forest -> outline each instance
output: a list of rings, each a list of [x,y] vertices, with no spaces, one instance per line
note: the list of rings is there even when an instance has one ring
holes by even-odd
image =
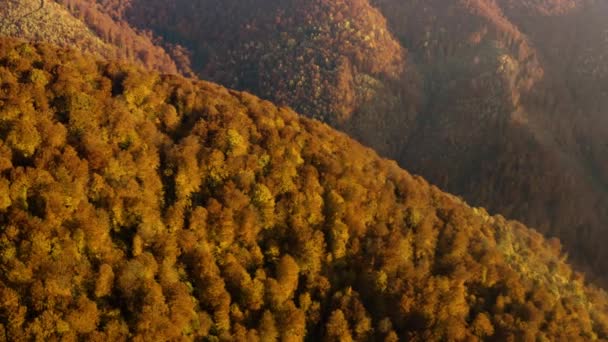
[[[608,63],[608,3],[596,0],[311,0],[303,1],[245,0],[147,1],[135,0],[0,0],[0,35],[73,47],[109,60],[121,60],[166,74],[194,76],[252,94],[328,123],[433,184],[495,214],[517,219],[548,237],[559,238],[575,266],[599,286],[608,287],[608,250],[603,247],[608,218],[608,118],[607,111]]]
[[[72,47],[77,47],[80,51],[90,53],[109,60],[121,60],[163,73],[174,74],[192,75],[189,65],[190,61],[187,53],[181,46],[163,43],[161,38],[155,36],[149,31],[134,29],[128,22],[114,20],[109,14],[103,11],[94,2],[83,0],[65,0],[61,1],[43,0],[2,0],[0,4],[0,35],[24,39],[30,41],[50,43],[61,46]]]
[[[607,104],[608,66],[608,2],[595,0],[319,0],[297,1],[250,0],[147,1],[79,0],[92,2],[118,22],[125,22],[188,50],[192,69],[200,77],[295,109],[298,113],[324,121],[433,184],[493,213],[520,220],[548,237],[560,238],[576,267],[602,286],[608,286],[608,250],[603,247],[608,225],[608,125]]]
[[[213,83],[154,72],[119,61],[106,62],[71,49],[0,38],[0,340],[78,341],[165,340],[253,341],[480,340],[608,340],[608,296],[570,266],[558,240],[546,238],[518,222],[492,215],[440,190],[324,123],[297,115],[293,110]]]

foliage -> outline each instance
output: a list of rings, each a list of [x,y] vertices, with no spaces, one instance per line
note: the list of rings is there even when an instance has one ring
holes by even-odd
[[[82,51],[97,53],[107,57],[116,50],[113,46],[104,42],[89,31],[87,27],[80,21],[72,16],[59,5],[53,2],[43,1],[41,6],[41,0],[27,0],[23,1],[3,1],[0,5],[1,14],[0,25],[0,31],[2,35],[51,43],[64,46],[77,45]]]
[[[522,221],[549,236],[560,237],[573,262],[599,284],[608,285],[608,250],[602,247],[608,215],[608,161],[605,138],[608,134],[607,97],[603,92],[608,86],[608,47],[607,2],[592,0],[342,0],[338,1],[202,0],[152,1],[132,0],[61,0],[71,13],[85,22],[104,42],[113,44],[127,59],[144,61],[144,65],[171,72],[174,68],[165,66],[166,55],[156,47],[162,44],[181,72],[191,76],[190,63],[199,76],[236,89],[245,90],[329,123],[443,189],[461,195],[469,202]],[[166,107],[164,121],[176,125],[172,107]]]
[[[364,0],[346,0],[336,1],[318,0],[305,2],[291,1],[275,2],[266,0],[253,2],[208,0],[196,2],[180,1],[169,3],[162,1],[149,1],[143,2],[133,1],[119,11],[122,17],[140,27],[151,28],[166,39],[188,46],[194,54],[199,75],[229,87],[253,92],[276,103],[289,105],[298,111],[312,117],[336,124],[347,122],[361,106],[377,97],[389,102],[381,90],[364,81],[370,78],[381,85],[386,79],[395,82],[404,71],[406,54],[391,34],[381,13]],[[394,89],[388,92],[395,98],[398,90]],[[108,8],[111,1],[103,1]]]
[[[115,21],[108,15],[98,9],[94,1],[80,0],[62,0],[57,2],[48,0],[29,0],[19,1],[9,0],[0,3],[0,34],[7,36],[71,47],[76,45],[82,51],[94,54],[107,59],[120,59],[141,65],[147,68],[166,73],[177,73],[178,69],[172,57],[161,47],[156,44],[154,38],[149,34],[136,31],[127,24]],[[187,56],[179,56],[180,47],[174,47],[176,60],[180,60],[180,72],[189,73]]]
[[[72,14],[83,22],[105,42],[117,47],[117,58],[135,62],[147,68],[165,73],[180,73],[184,75],[192,75],[188,53],[180,45],[167,44],[157,37],[153,36],[149,30],[138,30],[126,22],[114,18],[111,11],[106,11],[103,5],[94,0],[55,0],[66,7]]]
[[[417,61],[424,80],[424,94],[429,104],[419,112],[420,123],[404,134],[408,138],[396,155],[390,155],[404,166],[445,190],[462,196],[471,203],[519,220],[549,236],[560,238],[573,263],[599,284],[607,286],[608,254],[600,245],[607,233],[608,209],[608,155],[605,150],[608,125],[606,98],[602,93],[608,85],[608,75],[605,60],[608,55],[607,24],[608,4],[602,1],[556,0],[521,0],[413,1],[373,0],[387,19],[390,28]]]
[[[558,246],[519,224],[475,209],[406,172],[331,128],[243,92],[230,91],[215,84],[153,74],[120,64],[95,61],[71,51],[1,39],[0,52],[0,338],[8,340],[195,340],[205,337],[210,340],[357,340],[503,340],[541,336],[550,340],[608,339],[608,297],[591,287],[563,261]],[[30,76],[35,69],[49,81],[45,84]],[[23,118],[29,124],[28,138],[21,136]]]

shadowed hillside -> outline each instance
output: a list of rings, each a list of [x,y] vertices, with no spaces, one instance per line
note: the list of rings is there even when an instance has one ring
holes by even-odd
[[[591,272],[601,277],[607,270],[605,249],[600,245],[607,233],[608,209],[607,155],[608,117],[605,112],[606,97],[601,94],[606,88],[603,57],[608,50],[603,34],[608,7],[600,2],[584,1],[500,1],[496,3],[480,1],[453,2],[453,7],[427,2],[400,3],[388,0],[378,2],[398,37],[404,41],[421,70],[432,70],[424,76],[427,84],[441,78],[438,86],[424,92],[433,96],[421,117],[425,118],[399,159],[401,163],[443,188],[462,195],[470,201],[521,220],[551,236],[559,236],[565,244],[572,258]],[[452,47],[457,42],[464,41],[463,37],[476,37],[468,45]],[[454,74],[450,63],[466,71],[468,65],[469,73]],[[498,65],[483,65],[484,59],[499,61]],[[445,14],[438,17],[418,15],[425,12]],[[495,52],[487,54],[487,44],[495,46]],[[470,27],[458,24],[465,21]]]
[[[380,340],[463,340],[537,338],[552,340],[608,339],[608,302],[605,293],[584,285],[582,277],[565,263],[557,240],[548,241],[520,224],[471,207],[410,174],[320,122],[302,118],[289,109],[210,83],[157,74],[114,63],[96,62],[91,57],[45,45],[32,45],[1,39],[0,52],[0,340],[194,340],[203,338],[229,340]]]

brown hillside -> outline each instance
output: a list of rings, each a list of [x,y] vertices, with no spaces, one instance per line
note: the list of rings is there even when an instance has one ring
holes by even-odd
[[[148,69],[156,70],[161,72],[174,74],[179,72],[184,75],[193,75],[190,65],[189,55],[182,46],[169,44],[156,37],[148,30],[135,30],[128,22],[114,19],[110,10],[94,0],[54,0],[66,7],[71,13],[82,21],[92,30],[106,42],[118,47],[120,52],[120,58],[129,61],[136,61]]]
[[[57,2],[49,0],[5,0],[0,2],[0,35],[24,39],[30,41],[45,42],[65,46],[73,47],[77,46],[81,51],[94,54],[107,59],[120,59],[141,65],[149,69],[175,74],[178,70],[174,61],[163,48],[155,44],[154,39],[150,34],[136,31],[126,22],[115,21],[108,15],[99,10],[94,1],[80,0],[62,0]],[[181,71],[188,74],[187,58],[183,56],[180,66],[184,66]],[[179,53],[173,55],[179,60]]]
[[[209,0],[196,2],[125,2],[99,1],[116,16],[190,48],[199,74],[228,86],[235,87],[290,106],[307,115],[323,119],[442,188],[458,194],[477,205],[487,206],[491,211],[518,218],[548,235],[560,237],[574,261],[601,277],[608,269],[607,257],[601,245],[608,220],[608,119],[603,89],[608,88],[606,21],[608,5],[600,1],[471,0],[391,1],[310,1],[306,2],[238,1],[218,2]]]
[[[365,0],[327,1],[286,1],[279,3],[267,0],[254,2],[240,1],[178,1],[170,3],[162,1],[132,1],[126,6],[111,5],[113,1],[101,1],[108,10],[138,27],[152,29],[167,40],[176,42],[191,49],[193,62],[201,77],[238,89],[251,91],[264,98],[289,106],[306,115],[321,119],[348,132],[387,155],[398,154],[400,146],[394,144],[411,125],[420,98],[417,71],[409,65],[407,53],[391,35],[382,14]],[[376,135],[363,134],[367,131],[384,132]]]
[[[432,98],[421,116],[425,118],[399,159],[401,163],[445,189],[462,195],[471,202],[517,218],[539,229],[548,236],[560,236],[575,261],[602,276],[607,268],[605,250],[599,243],[605,237],[608,218],[608,158],[606,153],[608,124],[602,91],[607,86],[602,59],[608,50],[601,36],[607,26],[603,20],[608,12],[608,7],[601,3],[564,1],[544,2],[538,1],[454,2],[454,7],[426,2],[412,8],[394,1],[378,1],[398,36],[408,43],[409,54],[423,62],[418,69],[431,71],[423,79],[440,85],[424,92]],[[451,47],[463,37],[470,36],[472,32],[482,32],[477,44]],[[415,41],[421,36],[420,27],[429,31],[429,43]],[[501,62],[497,64],[482,64],[487,57]],[[413,23],[407,16],[430,22]],[[488,55],[486,45],[493,45],[495,50]],[[419,16],[426,11],[440,16]],[[467,22],[471,27],[461,27],[460,22]],[[469,69],[468,74],[453,71]],[[507,81],[501,84],[499,74]],[[463,18],[480,17],[477,21]],[[446,32],[443,27],[453,27]],[[454,53],[441,54],[446,50]]]
[[[555,340],[608,339],[608,299],[605,293],[586,286],[560,255],[558,241],[549,242],[520,224],[475,209],[406,172],[329,127],[245,93],[231,91],[214,84],[152,73],[44,45],[32,45],[1,39],[0,52],[0,340],[82,340],[92,341],[149,340],[304,340],[466,340],[532,338]]]

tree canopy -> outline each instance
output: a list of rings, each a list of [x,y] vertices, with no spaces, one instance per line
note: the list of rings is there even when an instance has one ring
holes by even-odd
[[[557,241],[549,241],[520,224],[485,212],[441,191],[324,124],[303,117],[247,93],[231,91],[211,83],[158,74],[114,62],[102,62],[70,50],[0,38],[0,340],[193,340],[197,339],[262,341],[289,340],[466,340],[536,338],[551,340],[608,339],[608,301],[605,293],[590,286],[568,265]]]

